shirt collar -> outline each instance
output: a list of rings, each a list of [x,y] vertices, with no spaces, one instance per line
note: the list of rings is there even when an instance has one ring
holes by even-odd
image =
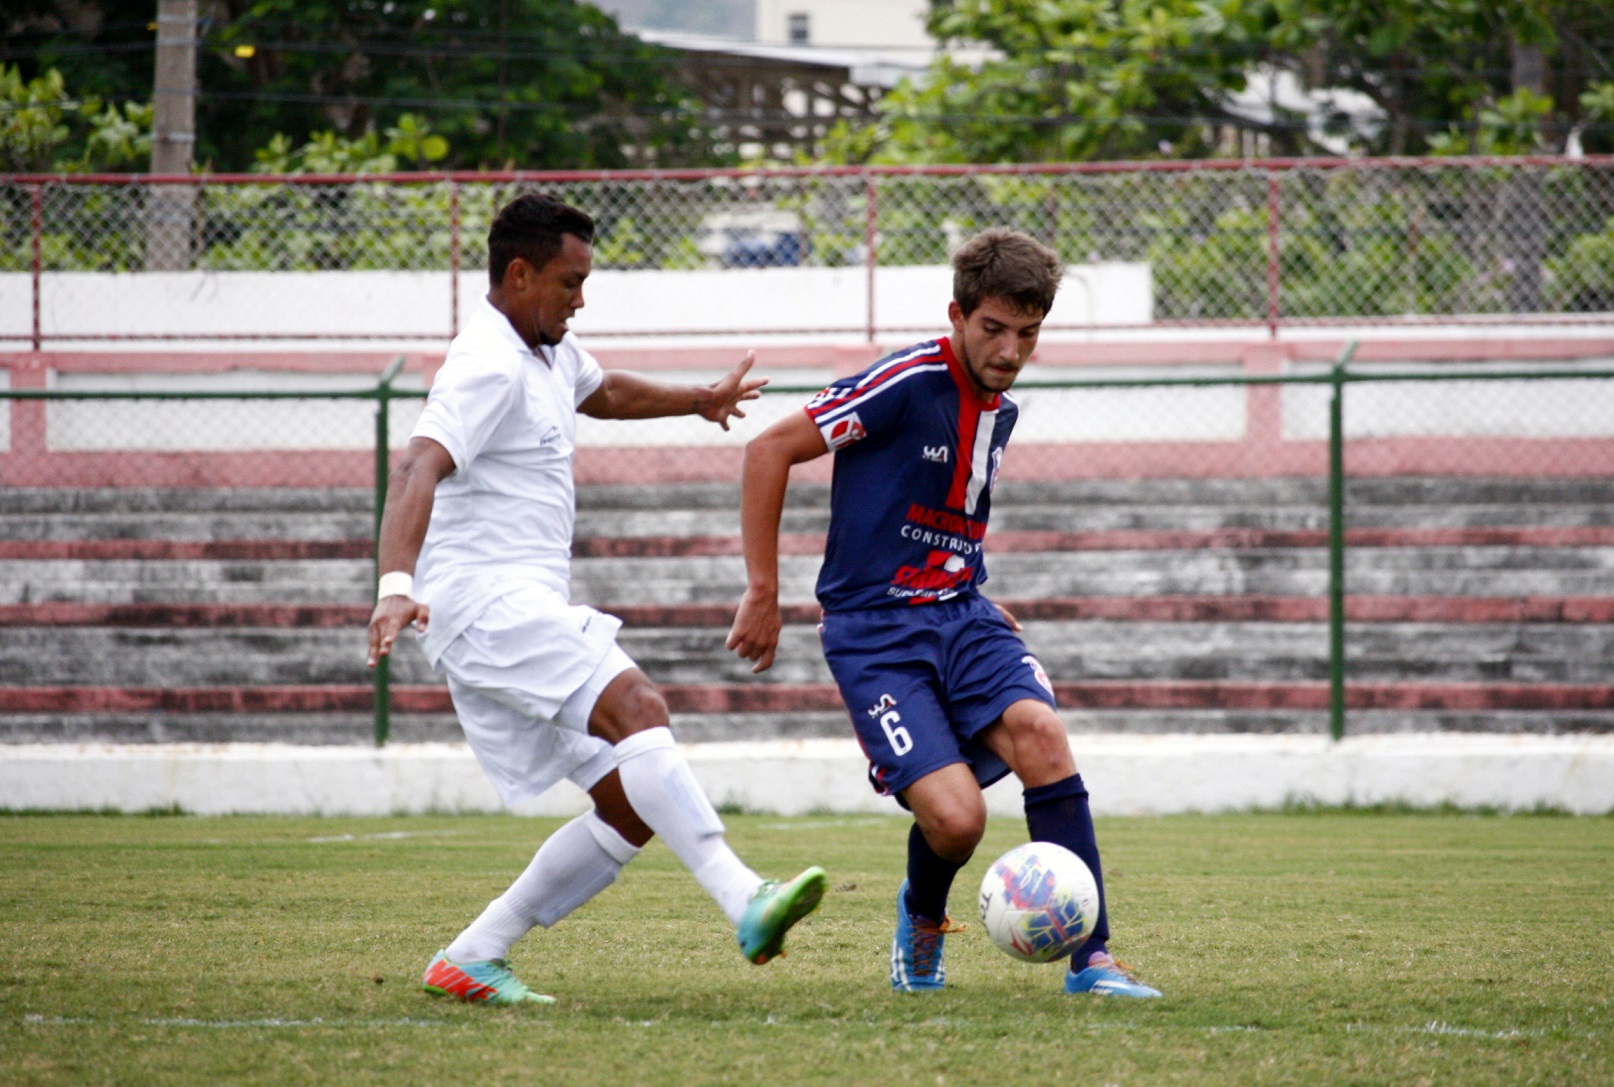
[[[964,369],[962,364],[955,352],[949,336],[944,336],[937,341],[950,373],[959,389],[961,396],[977,405],[982,410],[991,411],[999,409],[1002,394],[994,393],[984,399],[979,395]]]
[[[483,294],[478,311],[478,316],[489,322],[496,334],[515,349],[541,362],[548,367],[553,368],[555,347],[542,347],[530,348],[513,326],[506,315],[496,307],[487,297]]]

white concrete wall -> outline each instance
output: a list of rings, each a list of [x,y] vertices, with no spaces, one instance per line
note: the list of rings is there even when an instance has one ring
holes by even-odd
[[[1271,809],[1293,801],[1335,805],[1388,803],[1521,810],[1550,807],[1587,815],[1614,811],[1614,736],[1533,737],[1438,734],[1354,737],[1338,743],[1316,736],[1080,736],[1075,746],[1097,810],[1114,815]],[[0,746],[0,808],[60,810],[110,809],[132,812],[175,806],[192,813],[383,814],[402,812],[499,810],[498,799],[464,744],[397,744],[386,748],[267,745],[57,745]],[[853,740],[813,740],[691,745],[684,748],[703,787],[715,802],[766,813],[896,813],[895,802],[876,797],[866,784],[866,765]],[[586,796],[567,783],[519,810],[528,814],[569,815],[586,809]],[[995,816],[1021,815],[1020,792],[1011,779],[988,790],[988,806]]]
[[[41,281],[41,325],[49,335],[288,335],[302,337],[351,334],[448,337],[452,326],[452,277],[446,272],[192,272],[50,273]],[[584,289],[587,305],[572,323],[582,337],[703,331],[793,330],[791,342],[813,339],[798,330],[852,329],[820,338],[861,340],[868,313],[868,273],[859,267],[662,271],[598,270]],[[1052,318],[1060,324],[1147,323],[1152,319],[1152,279],[1147,264],[1102,263],[1070,266]],[[952,272],[945,266],[880,268],[875,272],[876,322],[880,327],[945,331]],[[27,336],[32,328],[31,278],[25,274],[0,274],[0,335]],[[485,271],[467,271],[459,276],[458,308],[461,325],[488,290]],[[284,347],[355,346],[352,341],[283,340]],[[150,340],[98,343],[97,348],[153,349]],[[423,345],[419,339],[370,342],[381,350]],[[218,349],[218,341],[164,342],[165,347]],[[265,341],[241,341],[261,349]]]

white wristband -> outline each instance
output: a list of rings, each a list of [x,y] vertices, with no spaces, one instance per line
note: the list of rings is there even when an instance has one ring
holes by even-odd
[[[382,575],[379,580],[377,596],[378,600],[391,596],[402,596],[413,598],[413,579],[410,573],[399,571],[393,571]]]

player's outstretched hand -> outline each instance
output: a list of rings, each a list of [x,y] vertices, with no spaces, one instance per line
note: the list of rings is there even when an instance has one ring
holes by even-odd
[[[754,364],[754,352],[749,352],[735,369],[710,388],[711,401],[699,414],[705,419],[719,424],[727,432],[730,418],[744,418],[746,413],[738,407],[743,402],[759,398],[761,388],[768,384],[768,379],[747,379],[746,375]]]
[[[782,623],[776,593],[768,593],[755,589],[748,589],[743,597],[725,643],[726,647],[744,659],[755,662],[752,671],[755,675],[767,670],[773,663],[779,640]]]
[[[404,595],[390,595],[378,600],[369,625],[367,666],[373,668],[378,664],[381,658],[389,655],[397,637],[404,627],[412,624],[418,632],[425,632],[429,618],[429,607]]]

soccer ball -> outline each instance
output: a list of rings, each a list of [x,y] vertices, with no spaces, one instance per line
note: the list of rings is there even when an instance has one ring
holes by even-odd
[[[1086,864],[1068,849],[1049,842],[1029,842],[1005,853],[990,866],[981,884],[979,906],[983,924],[992,941],[1009,956],[1027,962],[1046,963],[1067,957],[1090,937],[1099,916],[1099,894],[1095,879]]]

